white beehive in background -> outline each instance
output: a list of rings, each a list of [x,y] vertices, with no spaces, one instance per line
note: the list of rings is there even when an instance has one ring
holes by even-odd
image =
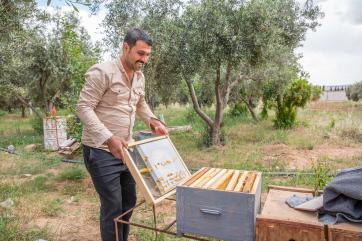
[[[59,117],[49,117],[43,118],[43,122],[44,142],[44,148],[47,150],[58,150],[60,145],[67,139],[66,128],[66,119],[67,118],[58,116]]]

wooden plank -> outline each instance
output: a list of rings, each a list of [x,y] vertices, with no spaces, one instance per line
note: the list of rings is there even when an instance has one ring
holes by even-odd
[[[259,184],[262,180],[262,173],[258,172],[257,171],[256,176],[253,187],[252,188],[251,193],[254,194],[257,192],[258,185],[254,185],[257,184]]]
[[[271,189],[278,190],[289,191],[293,192],[308,193],[314,194],[315,192],[314,190],[305,188],[290,187],[284,186],[269,185],[268,188],[268,192]],[[323,190],[319,190],[318,193],[318,194],[322,194],[323,192]]]
[[[244,171],[240,176],[238,180],[237,184],[234,189],[233,191],[235,191],[240,192],[242,189],[244,185],[245,180],[249,172],[248,171]]]
[[[144,140],[133,142],[128,143],[128,148],[138,145],[154,141],[162,139],[168,138],[168,136],[156,136],[158,137],[150,138]]]
[[[182,185],[187,186],[188,186],[192,184],[192,183],[198,179],[208,171],[209,169],[208,167],[204,167],[202,168],[198,171],[188,180]]]
[[[204,178],[196,187],[201,188],[211,179],[221,171],[223,169],[215,168],[214,167],[213,172],[210,173],[210,174],[205,177]]]
[[[235,187],[237,184],[238,179],[239,179],[240,172],[241,171],[237,170],[233,173],[233,175],[225,190],[228,191],[233,191]]]
[[[227,169],[221,169],[221,171],[216,174],[218,175],[216,175],[207,182],[203,187],[203,188],[207,189],[209,188],[221,178],[227,171]]]
[[[251,172],[250,172],[247,177],[246,180],[245,184],[242,191],[245,192],[250,193],[250,192],[252,189],[256,176],[256,174]]]
[[[227,180],[228,182],[229,180],[233,174],[234,172],[234,170],[227,170],[227,172],[212,185],[211,184],[210,189],[217,189],[224,190],[227,184]]]
[[[124,159],[125,163],[132,175],[132,176],[134,179],[139,188],[145,199],[148,204],[153,204],[155,203],[155,199],[153,197],[152,193],[148,190],[147,185],[138,169],[132,160],[132,159],[127,149],[125,148],[123,148]]]
[[[195,187],[201,182],[209,175],[215,171],[215,169],[214,168],[210,168],[205,174],[200,177],[194,182],[190,185],[188,186],[192,187]]]
[[[261,216],[264,218],[269,218],[273,219],[290,221],[291,220],[305,224],[310,224],[318,226],[323,227],[323,224],[318,221],[317,212],[307,212],[299,211],[289,207],[286,203],[285,200],[294,195],[312,197],[311,193],[287,191],[281,190],[270,189],[268,193],[267,198],[264,205]]]

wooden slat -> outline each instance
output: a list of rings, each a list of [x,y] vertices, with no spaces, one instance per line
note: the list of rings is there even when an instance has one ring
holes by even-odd
[[[222,169],[221,171],[216,174],[218,175],[216,175],[206,183],[203,187],[203,188],[207,189],[209,188],[221,178],[227,171],[227,169]]]
[[[233,191],[235,187],[237,184],[237,182],[239,178],[240,172],[239,170],[235,170],[235,172],[234,172],[232,177],[225,190],[228,191]]]
[[[240,176],[238,182],[233,191],[235,191],[240,192],[242,189],[244,185],[245,179],[246,179],[249,172],[248,171],[244,171]]]
[[[201,188],[211,179],[221,171],[223,169],[214,168],[212,173],[211,173],[204,178],[196,187]]]
[[[230,179],[234,172],[234,170],[227,170],[227,172],[212,185],[211,184],[210,189],[217,189],[224,190],[226,186],[227,182]]]
[[[245,184],[242,191],[245,192],[250,193],[250,192],[252,189],[256,176],[256,174],[254,173],[249,173],[246,180]]]
[[[214,168],[210,168],[207,172],[196,180],[196,181],[189,185],[191,187],[195,187],[207,177],[212,173],[216,171],[215,170]]]
[[[124,161],[130,172],[131,172],[132,176],[134,179],[139,188],[145,199],[148,204],[154,204],[156,200],[154,198],[152,194],[148,188],[146,183],[142,177],[142,176],[135,164],[133,163],[132,158],[126,148],[123,148],[124,157]]]
[[[262,180],[262,173],[260,172],[256,172],[256,177],[254,183],[254,184],[250,193],[255,194],[257,193],[257,190],[259,186],[259,184]]]
[[[192,184],[192,183],[198,179],[208,171],[209,169],[208,167],[204,167],[202,168],[196,173],[187,181],[185,181],[187,182],[182,185],[187,186],[188,186]]]

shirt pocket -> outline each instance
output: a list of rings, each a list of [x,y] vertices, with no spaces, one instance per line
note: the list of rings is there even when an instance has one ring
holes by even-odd
[[[135,88],[134,90],[133,88],[134,96],[134,101],[135,105],[137,104],[140,99],[140,98],[145,96],[145,91],[141,88]]]
[[[115,105],[125,103],[128,101],[129,95],[129,89],[121,85],[117,85],[119,84],[111,86],[105,94],[103,99],[105,103],[109,104],[110,105]]]

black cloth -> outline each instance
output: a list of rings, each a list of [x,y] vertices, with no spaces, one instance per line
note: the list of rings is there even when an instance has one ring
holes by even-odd
[[[94,185],[100,199],[100,228],[102,241],[116,241],[114,219],[115,218],[135,206],[136,202],[136,191],[135,182],[127,167],[120,160],[116,158],[109,152],[84,145],[83,154],[86,167],[91,176]],[[118,228],[119,232],[118,233],[119,241],[128,241],[129,225],[119,225]],[[125,216],[124,220],[129,221],[132,214],[131,212]]]
[[[342,170],[332,181],[330,184],[325,187],[323,197],[323,207],[320,211],[320,221],[326,224],[332,224],[349,221],[353,222],[362,223],[362,166],[355,168],[351,168]]]

